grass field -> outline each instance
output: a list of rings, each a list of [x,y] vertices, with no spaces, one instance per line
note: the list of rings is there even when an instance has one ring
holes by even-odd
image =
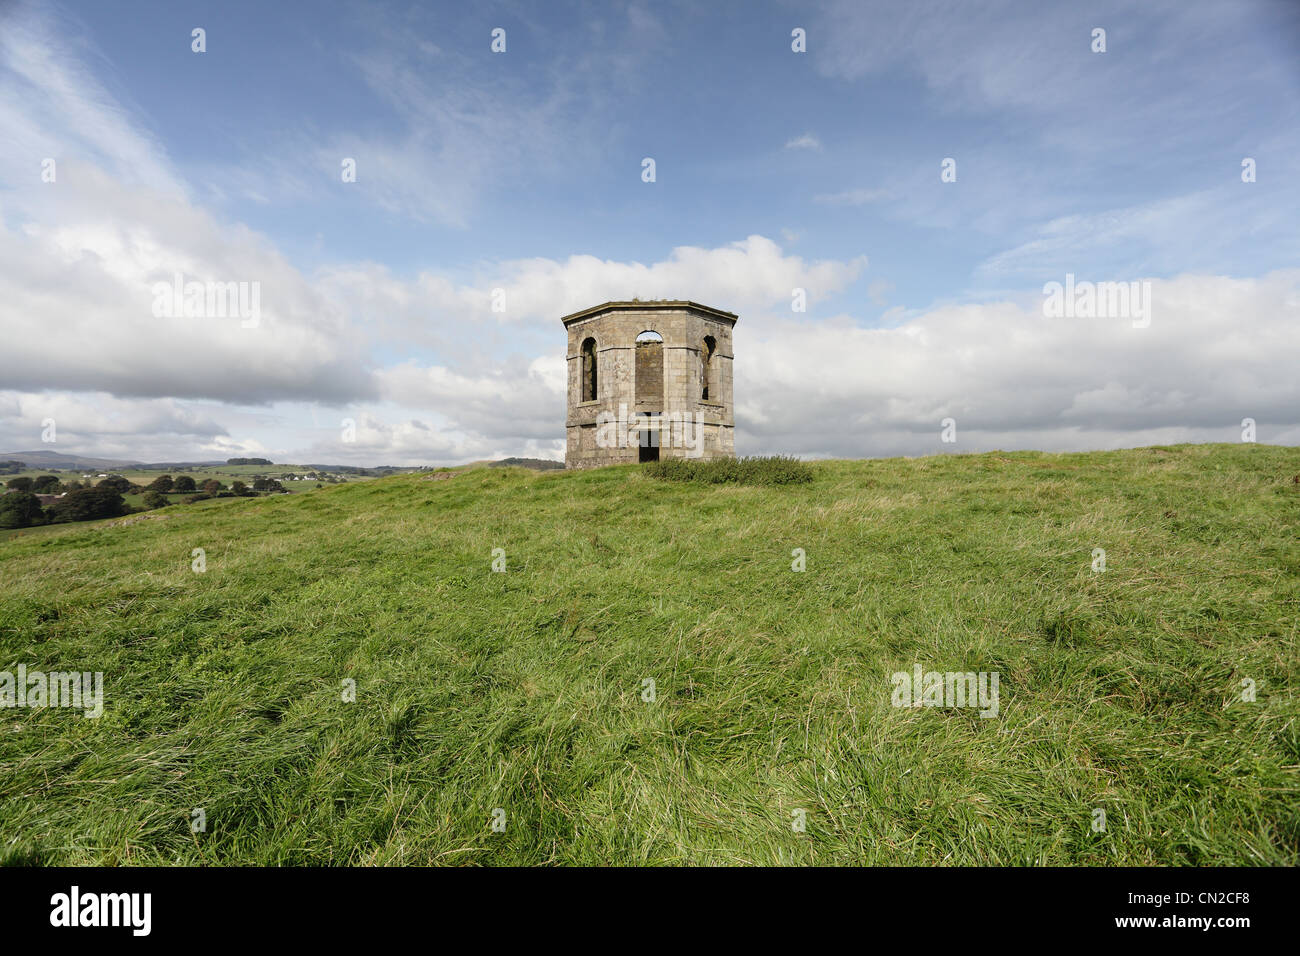
[[[10,863],[203,864],[1295,864],[1300,861],[1300,625],[1300,449],[1220,444],[1061,455],[1018,453],[816,463],[814,482],[777,488],[656,481],[632,465],[578,473],[479,468],[436,482],[409,475],[325,488],[311,495],[205,501],[144,519],[61,526],[0,541],[0,666],[104,672],[106,711],[97,721],[67,709],[9,709],[0,714],[0,856]],[[929,670],[999,673],[999,716],[983,720],[973,708],[892,707],[890,675],[920,665]],[[206,572],[192,571],[192,549],[206,550]],[[190,832],[194,809],[203,808],[206,832]],[[793,549],[806,550],[806,571],[792,571]],[[491,571],[494,548],[504,549],[505,573]],[[1242,701],[1242,680],[1255,681],[1257,700]],[[1106,550],[1106,571],[1091,569],[1097,548]]]

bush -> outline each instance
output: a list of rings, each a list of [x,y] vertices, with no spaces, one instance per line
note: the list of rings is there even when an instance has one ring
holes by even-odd
[[[212,495],[223,490],[224,486],[218,479],[208,479],[202,486],[204,492],[210,495]]]
[[[204,493],[199,493],[190,496],[185,499],[185,503],[192,504],[203,500],[207,500],[213,497],[212,495]]]
[[[675,481],[695,481],[712,484],[731,483],[754,485],[782,485],[811,482],[814,476],[813,468],[795,457],[771,456],[712,460],[706,461],[674,458],[648,463],[644,468],[646,474],[652,478]]]
[[[0,496],[0,529],[22,528],[45,523],[45,514],[41,507],[39,499],[33,493],[26,491],[12,491]]]
[[[165,507],[169,504],[168,499],[161,493],[157,490],[150,489],[145,492],[142,499],[144,506],[148,509],[155,509]]]

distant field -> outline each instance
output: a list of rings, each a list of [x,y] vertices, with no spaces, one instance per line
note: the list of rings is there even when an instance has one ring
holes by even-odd
[[[41,475],[54,474],[62,480],[72,480],[83,481],[83,474],[91,474],[91,484],[102,480],[97,477],[99,473],[120,475],[132,482],[145,487],[162,474],[170,474],[174,479],[186,474],[195,479],[197,485],[214,478],[228,486],[233,480],[241,480],[248,484],[253,476],[263,475],[278,479],[284,474],[305,476],[313,470],[296,466],[273,465],[247,466],[220,465],[207,467],[173,470],[144,469],[104,470],[75,470],[27,469],[12,475],[0,475],[0,485],[20,475],[34,478]],[[294,492],[315,489],[317,482],[310,480],[281,482],[286,491]],[[365,476],[348,474],[335,476],[341,483],[345,478],[347,482],[371,480]],[[183,495],[178,495],[174,500],[179,501],[183,499]],[[130,503],[139,506],[138,500]]]
[[[61,708],[0,713],[0,857],[12,862],[267,864],[1297,864],[1300,859],[1300,449],[1222,444],[1063,455],[1013,453],[817,463],[811,484],[768,488],[652,480],[635,465],[573,473],[477,468],[437,482],[409,475],[328,487],[313,495],[205,501],[134,521],[69,525],[0,540],[0,667],[103,671],[106,707],[98,721]],[[999,673],[999,716],[984,720],[972,709],[891,706],[891,673],[931,670]],[[193,548],[205,549],[206,572],[191,570]],[[805,550],[806,571],[792,572],[793,549]],[[195,808],[203,809],[206,832],[190,832]],[[1094,549],[1105,549],[1106,571],[1093,571]]]

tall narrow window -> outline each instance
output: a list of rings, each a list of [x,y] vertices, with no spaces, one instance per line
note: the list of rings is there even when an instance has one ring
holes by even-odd
[[[597,367],[596,344],[594,338],[587,338],[581,346],[582,402],[593,401],[597,399]]]
[[[701,399],[709,402],[711,393],[711,386],[714,375],[714,363],[713,359],[716,348],[716,340],[711,336],[706,336],[703,341],[703,346],[701,351],[702,365],[701,375],[702,391]],[[716,388],[712,391],[716,396]]]
[[[662,335],[652,330],[646,330],[637,335],[635,342],[634,389],[636,409],[657,414],[664,410],[665,388],[664,345]]]

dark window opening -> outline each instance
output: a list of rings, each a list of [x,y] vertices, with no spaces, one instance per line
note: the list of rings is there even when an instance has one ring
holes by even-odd
[[[588,338],[583,342],[581,351],[582,401],[595,401],[598,393],[596,346],[594,338]]]
[[[715,364],[713,360],[716,349],[716,340],[711,336],[706,336],[703,341],[703,345],[701,353],[702,361],[701,379],[702,385],[701,401],[709,401],[711,393],[716,395],[717,390],[711,388]]]

